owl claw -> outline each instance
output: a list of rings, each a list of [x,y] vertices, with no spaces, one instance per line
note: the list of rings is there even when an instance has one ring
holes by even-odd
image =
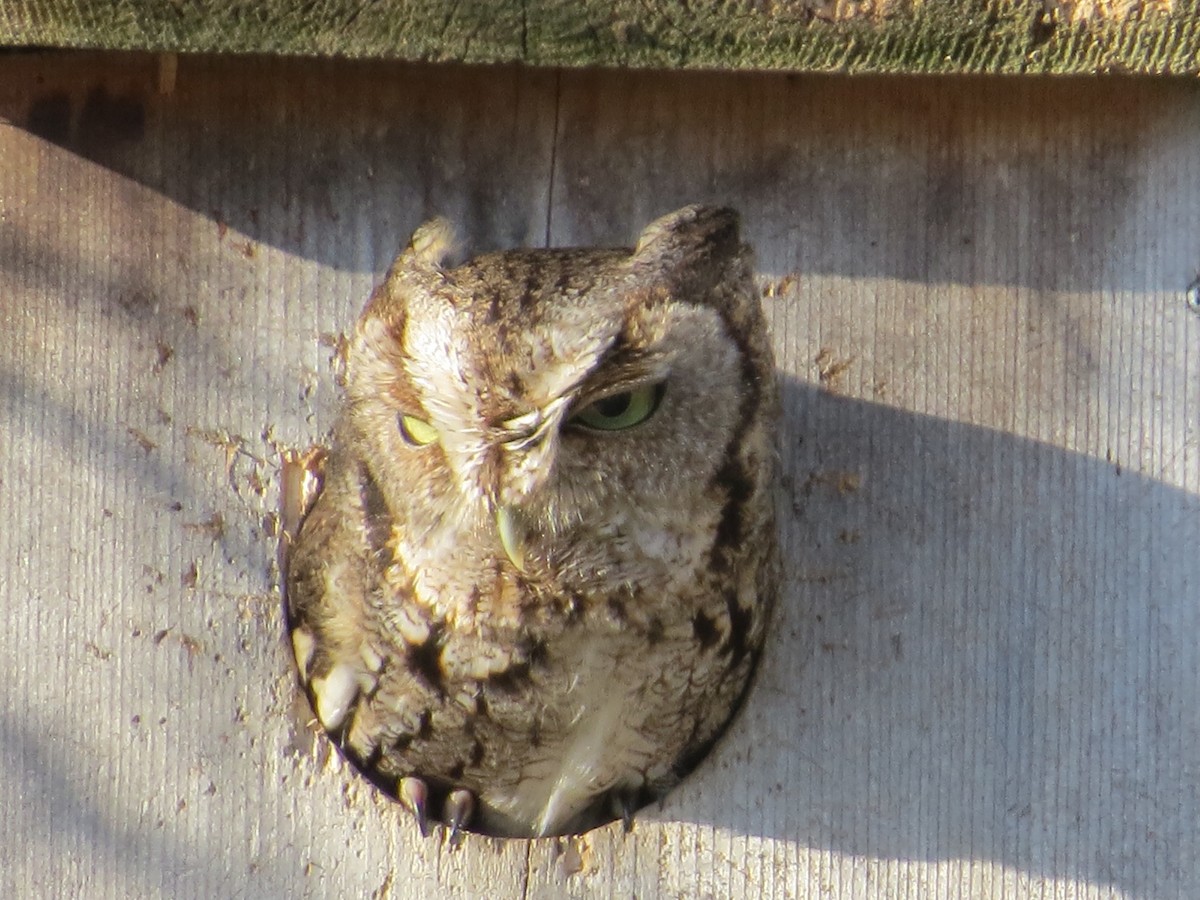
[[[613,814],[622,821],[624,833],[628,834],[633,830],[634,817],[639,804],[636,791],[630,790],[616,790],[610,796],[610,803]]]
[[[311,688],[315,698],[315,710],[323,726],[329,731],[336,731],[344,722],[359,691],[357,674],[351,667],[344,665],[336,665],[325,676],[311,679]]]
[[[302,684],[308,684],[312,661],[315,655],[316,645],[316,640],[311,631],[302,627],[297,627],[292,631],[291,638],[295,660]]]
[[[450,842],[454,843],[463,827],[469,824],[475,808],[475,798],[469,790],[459,788],[451,791],[447,797],[443,810],[443,818],[450,827]]]
[[[428,787],[422,779],[415,777],[402,777],[398,785],[398,795],[401,802],[416,819],[422,838],[428,836],[428,827],[426,810],[428,799]]]

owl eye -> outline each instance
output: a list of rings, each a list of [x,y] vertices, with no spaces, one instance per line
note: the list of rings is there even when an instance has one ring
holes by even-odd
[[[658,408],[665,390],[665,383],[658,383],[607,396],[595,401],[578,412],[569,420],[573,424],[578,424],[591,429],[607,431],[614,431],[627,429],[646,421]]]
[[[422,420],[406,414],[400,414],[399,419],[399,425],[401,433],[405,440],[415,446],[424,446],[437,441],[439,436],[437,431],[433,426]]]

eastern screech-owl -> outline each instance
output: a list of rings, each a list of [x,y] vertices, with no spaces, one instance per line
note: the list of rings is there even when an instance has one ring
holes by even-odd
[[[693,206],[659,219],[643,230],[634,249],[519,250],[482,255],[456,268],[445,267],[452,235],[438,220],[418,229],[368,303],[349,342],[345,407],[335,426],[321,493],[295,539],[288,564],[289,616],[296,661],[319,720],[348,756],[418,816],[495,835],[538,836],[576,832],[623,816],[667,791],[701,759],[736,709],[750,681],[777,588],[778,562],[774,516],[776,385],[772,356],[749,256],[731,210]]]

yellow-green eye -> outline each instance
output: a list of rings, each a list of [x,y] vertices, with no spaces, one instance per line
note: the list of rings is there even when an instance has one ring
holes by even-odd
[[[437,430],[428,423],[410,415],[402,414],[399,418],[401,432],[406,441],[416,446],[424,446],[437,441],[439,436]]]
[[[595,401],[575,414],[570,421],[592,429],[611,431],[627,429],[644,422],[655,412],[662,398],[665,388],[663,383],[644,386],[605,397]]]

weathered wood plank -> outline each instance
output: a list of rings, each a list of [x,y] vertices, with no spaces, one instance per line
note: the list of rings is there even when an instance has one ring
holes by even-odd
[[[1200,94],[1185,82],[952,81],[562,72],[183,58],[166,94],[153,58],[45,56],[0,59],[0,394],[0,802],[0,894],[7,896],[633,896],[1157,897],[1199,895],[1200,613],[1200,318],[1185,303],[1200,247]],[[628,240],[649,216],[695,199],[736,204],[757,247],[785,385],[788,593],[750,706],[715,755],[627,838],[616,826],[572,841],[423,840],[297,720],[273,572],[277,450],[321,437],[335,405],[331,346],[413,225],[439,211],[458,219],[476,246]]]
[[[519,62],[533,65],[698,68],[891,73],[1081,73],[1124,72],[1194,74],[1200,71],[1200,10],[1194,0],[1123,0],[1099,3],[1091,0],[935,0],[781,0],[769,3],[717,0],[605,0],[462,3],[457,0],[326,0],[320,4],[277,0],[242,3],[196,0],[185,4],[143,0],[83,4],[72,0],[0,0],[0,46],[40,46],[181,52],[263,53],[475,63]]]

